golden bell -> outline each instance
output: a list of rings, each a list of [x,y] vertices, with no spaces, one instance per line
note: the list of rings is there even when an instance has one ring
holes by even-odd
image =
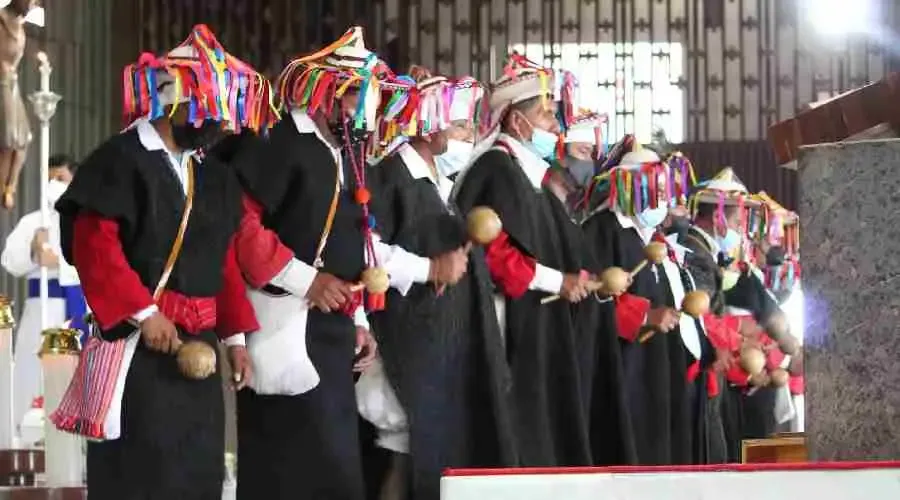
[[[479,206],[474,208],[467,214],[467,230],[470,239],[480,245],[486,245],[491,243],[498,237],[502,230],[502,222],[498,214],[492,208],[484,206]]]
[[[0,329],[10,329],[14,328],[16,324],[12,309],[13,303],[9,298],[3,295],[0,295]]]
[[[742,347],[740,354],[740,365],[744,371],[752,375],[760,373],[765,369],[766,363],[766,357],[762,350],[755,347]]]
[[[42,344],[39,352],[39,356],[43,356],[49,354],[78,356],[81,351],[81,347],[80,338],[82,334],[80,330],[72,328],[51,328],[42,331]]]
[[[208,344],[202,341],[189,341],[182,344],[178,350],[176,355],[178,367],[182,374],[188,378],[199,380],[205,379],[216,372],[217,362],[217,358],[216,351]]]
[[[361,276],[361,280],[369,294],[381,294],[386,293],[390,286],[390,279],[387,273],[383,268],[377,267],[371,267],[364,270]]]
[[[709,312],[711,300],[709,294],[703,291],[693,291],[686,294],[682,303],[682,311],[692,317],[698,318]]]
[[[628,289],[630,276],[625,270],[619,267],[611,267],[606,269],[601,273],[600,278],[603,284],[603,290],[608,294],[613,296],[618,295],[624,292]]]

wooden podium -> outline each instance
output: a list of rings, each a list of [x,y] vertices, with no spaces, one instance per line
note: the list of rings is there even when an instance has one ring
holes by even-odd
[[[812,104],[794,117],[775,124],[769,127],[768,138],[780,166],[787,168],[795,168],[800,147],[817,144],[900,137],[900,73],[892,73],[882,80],[845,93],[825,101]]]
[[[772,463],[801,463],[809,461],[806,446],[806,439],[803,433],[786,433],[776,435],[771,438],[744,440],[742,446],[741,462],[745,464]]]

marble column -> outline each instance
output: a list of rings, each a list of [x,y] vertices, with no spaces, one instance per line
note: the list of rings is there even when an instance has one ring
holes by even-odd
[[[900,319],[900,146],[900,138],[812,146],[801,150],[799,165],[801,244],[805,304],[806,430],[811,460],[855,460],[900,459],[900,336],[896,330]]]

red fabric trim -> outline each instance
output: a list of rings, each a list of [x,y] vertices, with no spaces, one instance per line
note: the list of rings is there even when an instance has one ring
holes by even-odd
[[[745,371],[740,367],[739,360],[735,359],[730,368],[726,371],[725,375],[728,382],[739,387],[746,387],[749,382],[750,374]]]
[[[504,231],[486,247],[486,262],[492,278],[497,287],[508,297],[515,299],[522,297],[527,291],[535,275],[537,263],[535,259],[528,257],[512,245],[508,234]]]
[[[78,272],[85,298],[101,328],[109,329],[129,319],[130,317],[153,304],[151,292],[144,286],[136,272],[130,267],[121,246],[118,223],[113,219],[104,218],[94,213],[79,213],[76,218],[74,224],[72,248],[73,260]]]
[[[728,323],[721,318],[711,313],[708,313],[703,316],[703,323],[707,336],[714,348],[719,349],[724,349],[733,350],[731,340],[732,333],[729,328]]]
[[[215,326],[218,336],[223,339],[238,333],[248,333],[258,330],[259,326],[252,305],[246,296],[246,286],[237,261],[235,240],[238,238],[236,233],[230,242],[226,253],[223,271],[223,280],[222,287],[215,299],[217,314]]]
[[[189,297],[177,292],[169,290],[163,290],[157,303],[160,312],[172,322],[180,326],[188,333],[192,334],[211,329],[216,326],[217,316],[217,300],[213,297]]]
[[[743,472],[774,471],[835,470],[900,469],[900,461],[858,461],[854,462],[821,462],[787,463],[732,464],[686,465],[639,466],[583,467],[510,468],[504,469],[445,469],[443,475],[447,477],[476,476],[542,475],[563,474],[660,473],[683,472]]]
[[[791,375],[789,379],[789,388],[792,395],[799,395],[804,394],[805,386],[804,376],[800,375],[796,376]]]
[[[619,337],[631,342],[635,341],[650,309],[650,302],[648,299],[628,293],[624,293],[615,299],[616,308],[615,306],[617,328]]]
[[[252,288],[261,288],[271,281],[290,261],[295,255],[290,249],[283,245],[275,232],[263,226],[261,221],[263,209],[261,205],[244,193],[243,200],[244,213],[234,240],[236,259],[243,276]]]
[[[694,382],[700,373],[700,366],[699,361],[695,361],[688,367],[686,377],[687,375],[687,381],[690,383]]]

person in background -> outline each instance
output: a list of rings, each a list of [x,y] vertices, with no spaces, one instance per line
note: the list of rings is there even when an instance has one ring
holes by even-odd
[[[605,121],[605,116],[592,112],[583,111],[567,127],[563,138],[564,146],[562,158],[553,162],[550,171],[549,184],[556,195],[560,197],[574,216],[580,218],[585,200],[585,190],[596,173],[598,165],[598,148],[602,145],[600,141],[601,127]]]
[[[67,155],[55,155],[50,158],[50,168],[47,190],[50,207],[50,219],[48,228],[42,227],[41,210],[36,210],[24,215],[7,238],[0,260],[4,269],[13,276],[27,279],[27,295],[17,331],[14,357],[15,363],[14,382],[14,421],[19,423],[34,401],[41,395],[40,380],[41,367],[37,355],[41,342],[40,276],[41,265],[48,268],[49,284],[48,327],[61,327],[68,321],[72,321],[72,326],[84,330],[82,321],[87,308],[76,271],[61,255],[59,227],[59,213],[52,207],[67,188],[72,179],[77,167]]]

